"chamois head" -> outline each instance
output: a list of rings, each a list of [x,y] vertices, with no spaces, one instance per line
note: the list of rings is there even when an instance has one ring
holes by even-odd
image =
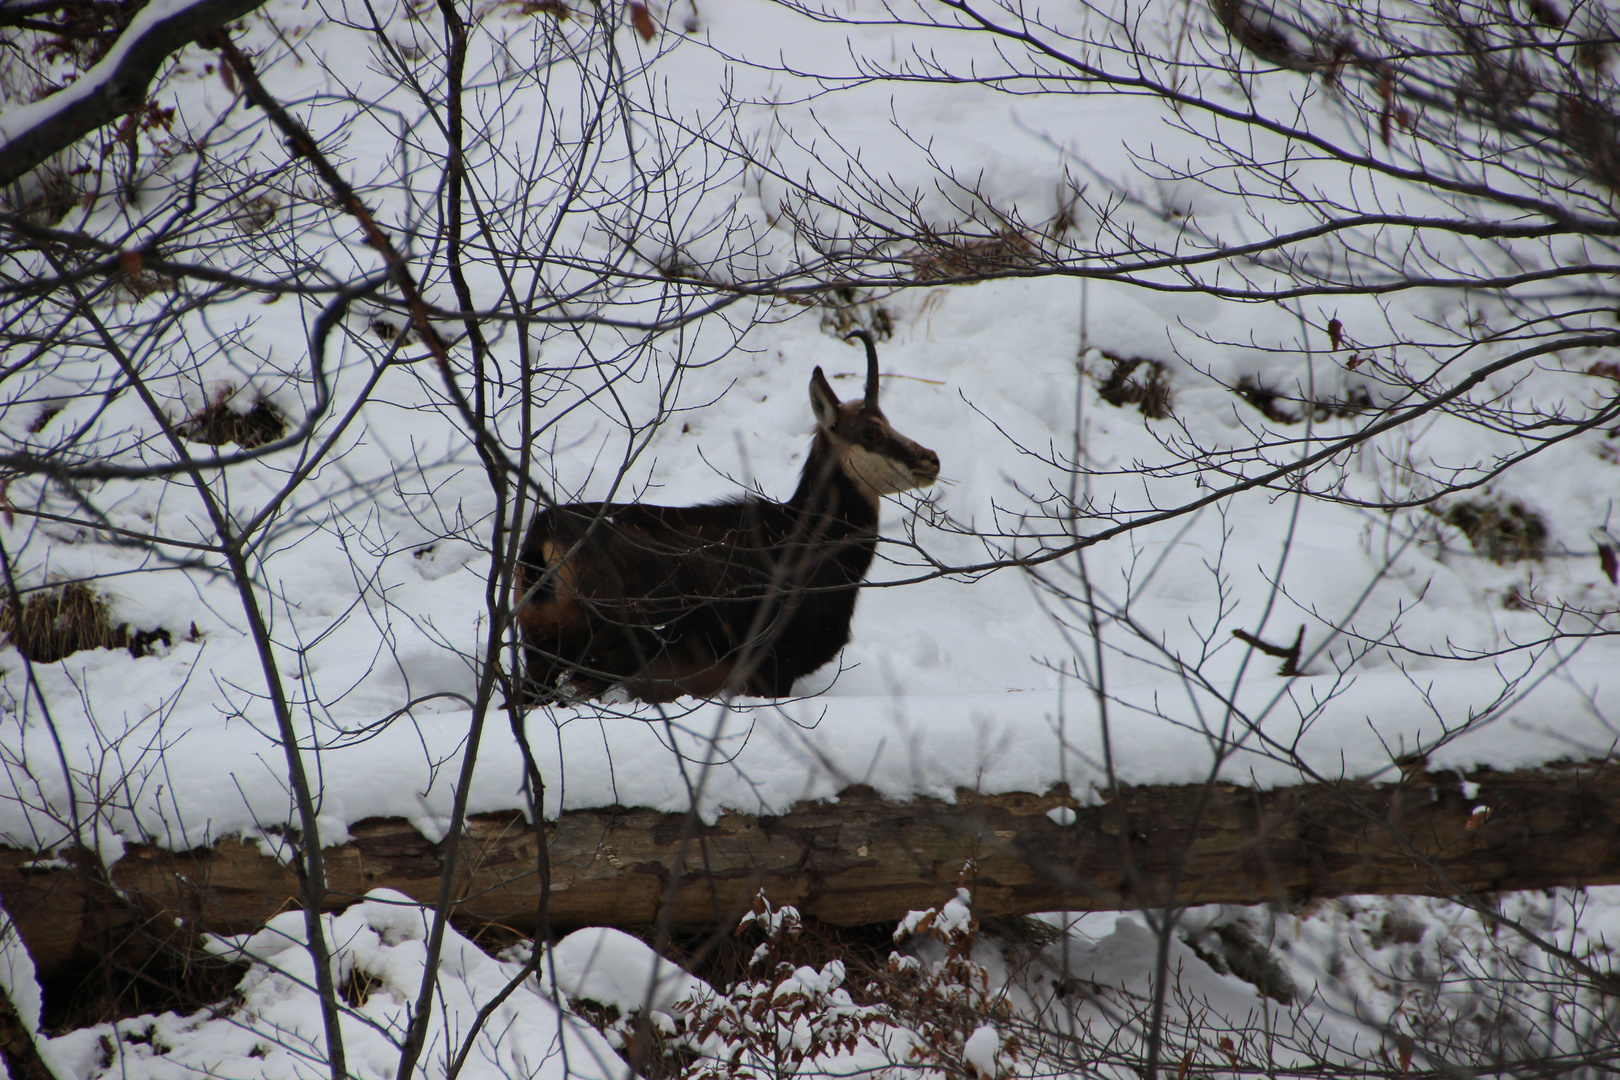
[[[868,365],[864,400],[841,403],[818,366],[814,371],[809,385],[810,399],[820,434],[845,474],[860,488],[869,501],[875,504],[881,496],[928,486],[938,477],[940,466],[938,455],[894,430],[879,407],[879,373],[875,343],[869,332],[858,329],[848,337],[859,337],[865,344]]]

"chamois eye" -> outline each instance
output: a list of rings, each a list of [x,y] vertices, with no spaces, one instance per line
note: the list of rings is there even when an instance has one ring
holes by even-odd
[[[876,425],[869,425],[864,430],[862,434],[862,442],[869,448],[875,448],[880,442],[882,438],[882,433]]]

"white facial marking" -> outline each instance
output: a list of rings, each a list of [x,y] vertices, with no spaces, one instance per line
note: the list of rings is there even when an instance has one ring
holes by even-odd
[[[858,444],[851,444],[844,450],[844,461],[847,472],[875,496],[899,493],[920,486],[909,470],[889,458],[873,452]]]

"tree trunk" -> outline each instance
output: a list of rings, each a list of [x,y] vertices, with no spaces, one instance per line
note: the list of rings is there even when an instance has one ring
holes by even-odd
[[[1498,890],[1620,883],[1620,769],[1593,761],[1513,772],[1424,772],[1417,765],[1398,783],[1339,782],[1260,791],[1229,785],[1124,787],[1097,806],[1081,807],[1066,793],[959,794],[957,801],[885,801],[866,788],[849,788],[834,802],[802,803],[778,818],[728,812],[706,827],[680,814],[621,808],[570,811],[550,828],[553,926],[653,924],[670,904],[675,926],[721,925],[744,911],[756,891],[838,926],[891,921],[949,897],[959,883],[971,884],[980,914],[1126,909],[1140,904],[1285,901],[1358,893],[1454,895],[1460,890]],[[260,841],[229,838],[185,854],[133,843],[111,872],[111,889],[90,889],[91,876],[31,852],[0,848],[0,892],[45,976],[87,962],[100,942],[172,934],[176,918],[209,933],[242,933],[297,905],[298,885],[291,870],[262,852]],[[537,895],[533,832],[517,813],[474,816],[462,844],[457,919],[462,926],[496,924],[529,931]],[[332,907],[383,886],[429,903],[437,892],[443,848],[398,819],[372,819],[352,825],[350,842],[327,850]],[[1479,787],[1465,798],[1464,780]]]

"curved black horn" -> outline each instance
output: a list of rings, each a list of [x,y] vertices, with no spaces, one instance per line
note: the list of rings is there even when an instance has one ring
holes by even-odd
[[[877,353],[874,338],[866,329],[857,329],[846,335],[846,340],[858,338],[864,342],[866,350],[868,366],[864,404],[866,408],[876,410],[878,406],[879,386],[879,370]]]

